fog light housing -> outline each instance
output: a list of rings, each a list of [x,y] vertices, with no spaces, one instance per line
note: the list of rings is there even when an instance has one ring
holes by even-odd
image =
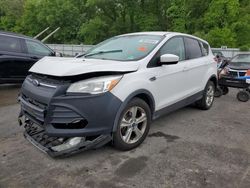
[[[55,146],[51,147],[52,150],[58,152],[70,149],[75,147],[82,142],[85,141],[85,137],[74,137],[67,140],[67,141],[60,145]]]
[[[85,119],[77,119],[75,120],[70,123],[52,123],[53,127],[57,129],[81,129],[85,128],[88,124],[88,121]]]

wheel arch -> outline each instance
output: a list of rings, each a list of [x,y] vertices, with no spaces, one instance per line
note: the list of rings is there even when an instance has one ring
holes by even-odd
[[[212,77],[211,75],[208,81],[212,81],[214,83],[215,87],[215,89],[218,85],[218,80],[216,75],[212,75]]]
[[[113,128],[113,132],[114,132],[118,129],[117,128],[119,121],[120,116],[123,110],[127,105],[133,98],[139,98],[146,102],[148,104],[151,111],[151,117],[152,119],[155,109],[155,101],[153,96],[152,93],[147,90],[143,89],[141,89],[136,91],[135,91],[128,96],[124,101],[120,107],[116,115],[114,122]]]

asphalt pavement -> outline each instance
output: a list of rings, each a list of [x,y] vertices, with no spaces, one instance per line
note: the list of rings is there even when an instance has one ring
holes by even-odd
[[[16,100],[20,85],[13,86],[0,86],[0,187],[23,187],[27,188],[32,187],[71,187],[110,188],[115,187],[122,188],[131,187],[148,188],[157,187],[176,188],[191,187],[246,188],[250,188],[250,102],[244,103],[238,101],[235,97],[237,90],[231,90],[229,95],[217,98],[212,109],[208,111],[202,111],[192,107],[187,107],[172,113],[157,120],[152,123],[149,135],[141,146],[131,151],[123,152],[115,150],[112,146],[108,145],[97,150],[87,151],[67,158],[59,159],[55,159],[51,158],[37,149],[27,141],[22,136],[23,128],[18,126],[17,119],[19,108]]]

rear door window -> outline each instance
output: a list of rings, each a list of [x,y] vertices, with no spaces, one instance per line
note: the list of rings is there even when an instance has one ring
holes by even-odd
[[[37,42],[29,40],[24,41],[26,42],[27,49],[29,54],[33,55],[44,56],[50,56],[52,53],[52,51],[51,51],[47,48],[41,44]]]
[[[12,52],[21,53],[22,53],[22,49],[20,39],[18,38],[6,36],[4,35],[0,35],[0,51]]]
[[[184,41],[185,41],[186,52],[187,58],[188,59],[192,59],[199,58],[203,56],[202,52],[201,47],[198,40],[191,38],[185,37]]]

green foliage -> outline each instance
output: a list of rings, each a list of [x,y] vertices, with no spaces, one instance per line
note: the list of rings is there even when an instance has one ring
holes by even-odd
[[[227,27],[235,21],[239,14],[239,0],[212,0],[209,6],[209,8],[207,12],[204,17],[204,21],[205,25],[204,29],[208,30],[215,27],[224,28],[222,27]]]
[[[82,38],[85,42],[85,44],[95,44],[96,42],[100,42],[105,39],[107,33],[109,29],[109,26],[102,21],[100,17],[95,17],[88,22],[83,24],[80,29],[79,34],[78,32],[79,36],[78,37]]]
[[[207,35],[205,37],[206,40],[210,41],[210,45],[214,47],[219,47],[223,46],[234,47],[236,42],[235,39],[235,33],[230,30],[230,29],[226,27],[224,28],[217,28],[211,29]]]
[[[240,47],[240,51],[249,51],[250,49],[250,47],[246,45]]]
[[[24,1],[22,0],[10,0],[12,1],[6,0],[0,0],[0,30],[14,30],[16,23],[17,20],[19,19],[23,12],[23,5]]]
[[[51,40],[54,42],[65,42],[67,43],[76,42],[77,35],[81,21],[82,17],[82,13],[77,6],[77,2],[70,0],[43,0],[45,1],[39,0],[26,0],[24,6],[24,12],[18,24],[18,31],[29,35],[33,36],[37,34],[49,26],[52,29],[56,29],[57,27],[61,28],[59,32],[55,34]]]
[[[95,44],[109,37],[116,35],[130,32],[145,31],[154,31],[156,30],[181,32],[193,34],[209,41],[212,47],[218,47],[223,46],[248,48],[250,45],[250,0],[125,0],[31,0],[0,0],[0,29],[5,30],[19,32],[27,35],[34,36],[49,26],[52,30],[60,27],[61,29],[46,42],[61,43],[74,43]]]

